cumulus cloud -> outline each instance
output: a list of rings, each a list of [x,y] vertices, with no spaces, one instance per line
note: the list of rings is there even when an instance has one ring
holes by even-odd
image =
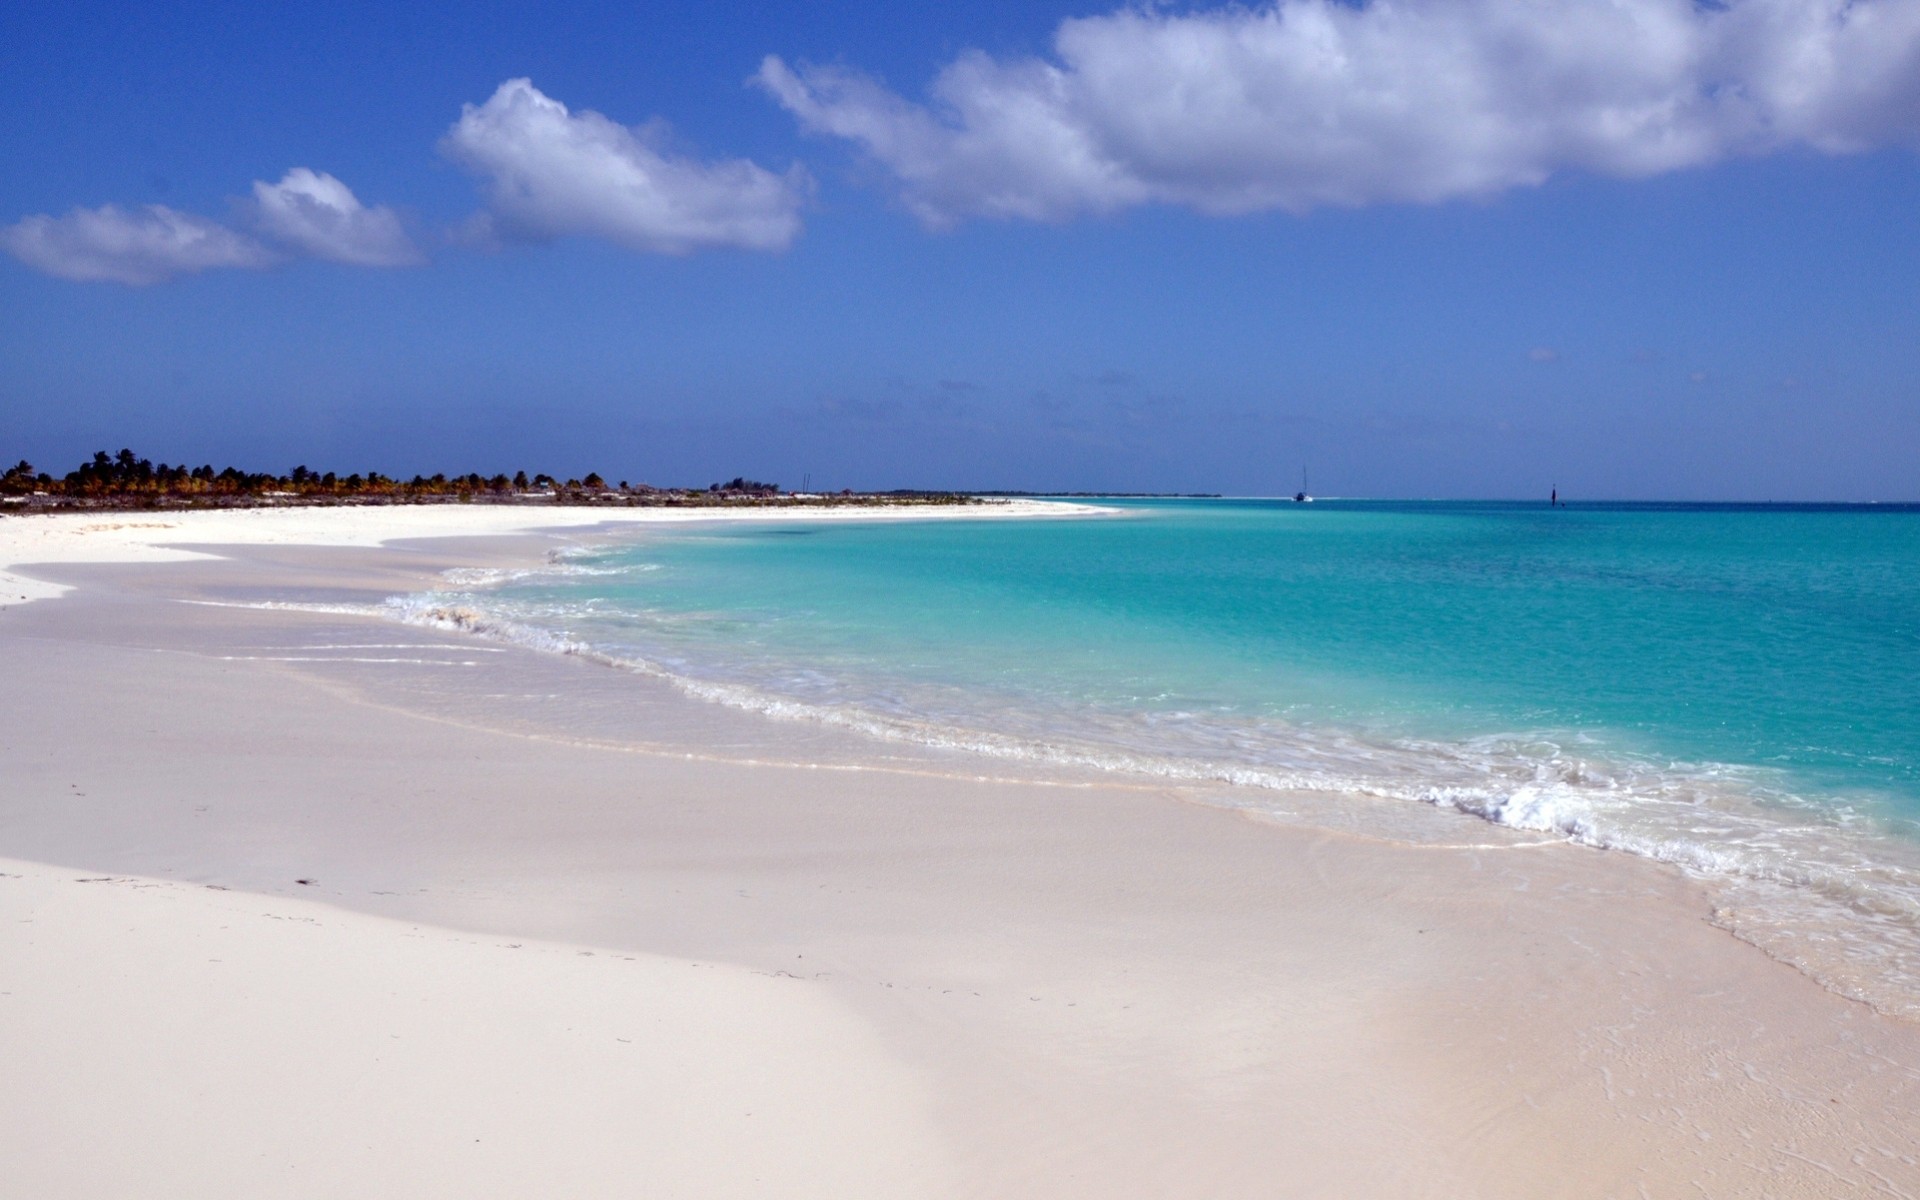
[[[64,216],[32,215],[0,231],[0,247],[27,265],[51,275],[76,281],[109,281],[142,286],[214,268],[263,268],[274,264],[278,258],[260,242],[217,222],[155,204],[132,213],[110,204],[94,209],[75,209]]]
[[[486,180],[491,227],[501,236],[538,241],[568,235],[597,236],[634,250],[671,253],[726,246],[762,250],[784,250],[800,232],[800,210],[810,190],[810,179],[798,165],[782,176],[745,160],[700,161],[668,153],[660,123],[630,129],[592,111],[575,112],[537,90],[526,78],[504,82],[483,106],[467,105],[440,145],[444,155]]]
[[[0,231],[0,247],[29,266],[58,277],[77,281],[110,281],[141,287],[215,268],[261,269],[279,264],[290,254],[364,266],[388,267],[417,264],[425,260],[389,208],[365,208],[346,185],[329,174],[295,167],[277,184],[255,182],[251,204],[243,204],[240,222],[260,237],[211,219],[154,204],[131,212],[110,204],[94,209],[76,209],[61,217],[33,214]]]
[[[277,185],[258,181],[253,184],[254,220],[264,234],[306,256],[359,266],[394,267],[422,264],[426,259],[405,232],[396,213],[384,206],[366,208],[345,184],[329,174],[299,167],[291,169]]]
[[[922,105],[855,71],[765,59],[755,80],[810,131],[848,139],[895,177],[903,204],[933,227],[975,217],[1057,220],[1155,202],[1221,214],[1486,196],[1573,169],[1629,179],[1798,145],[1833,154],[1920,143],[1920,4],[1912,0],[1569,0],[1515,4],[1510,0],[1278,0],[1263,7],[1172,13],[1145,8],[1062,22],[1049,57],[1002,59],[968,51],[940,71]]]

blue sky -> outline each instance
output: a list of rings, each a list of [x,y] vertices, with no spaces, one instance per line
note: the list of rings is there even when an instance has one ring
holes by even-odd
[[[0,454],[63,470],[92,449],[128,444],[156,458],[282,469],[544,471],[699,484],[741,473],[797,484],[1290,492],[1307,463],[1317,492],[1366,495],[1741,498],[1920,499],[1920,0],[1555,3],[1407,0],[1389,9],[1304,3],[1237,9],[1005,3],[937,7],[772,5],[115,6],[28,2],[0,20]]]

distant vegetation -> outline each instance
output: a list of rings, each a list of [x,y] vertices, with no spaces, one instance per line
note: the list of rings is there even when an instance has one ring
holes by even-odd
[[[116,456],[103,452],[58,478],[23,460],[0,475],[0,496],[8,510],[70,508],[247,507],[289,504],[382,504],[417,503],[588,504],[618,506],[822,505],[974,502],[971,497],[951,493],[863,494],[847,491],[799,496],[783,493],[779,485],[739,477],[701,489],[664,488],[624,481],[610,486],[598,472],[562,481],[548,474],[417,476],[405,481],[375,472],[340,475],[297,466],[285,475],[151,462],[124,448]]]

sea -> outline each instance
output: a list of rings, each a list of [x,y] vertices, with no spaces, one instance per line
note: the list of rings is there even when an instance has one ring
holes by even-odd
[[[1301,795],[1395,837],[1398,812],[1493,824],[1666,863],[1706,884],[1715,922],[1838,991],[1897,1015],[1920,1019],[1920,506],[1216,500],[1107,500],[1076,518],[712,523],[657,527],[563,555],[541,570],[451,573],[441,589],[392,601],[393,616],[571,654],[671,683],[699,701],[1000,760],[1193,786],[1217,803],[1298,815]]]

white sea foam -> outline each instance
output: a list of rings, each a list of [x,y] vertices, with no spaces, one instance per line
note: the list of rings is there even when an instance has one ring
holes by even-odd
[[[490,588],[534,578],[617,576],[656,570],[657,564],[637,563],[618,566],[599,566],[572,561],[574,556],[590,549],[584,547],[571,552],[555,551],[545,566],[513,568],[453,568],[442,573],[442,577],[449,585],[468,588]]]
[[[315,643],[303,647],[310,650],[447,650],[453,648],[436,643]],[[459,648],[464,652],[476,652],[496,654],[509,652],[503,648],[467,645]]]
[[[313,613],[318,614],[378,617],[388,615],[385,606],[376,604],[363,604],[281,601],[221,601],[198,599],[181,599],[180,603],[208,607]]]
[[[222,655],[216,657],[222,661],[244,661],[397,664],[416,665],[439,667],[474,667],[479,665],[477,660],[432,659],[408,657],[375,657],[328,655]]]

